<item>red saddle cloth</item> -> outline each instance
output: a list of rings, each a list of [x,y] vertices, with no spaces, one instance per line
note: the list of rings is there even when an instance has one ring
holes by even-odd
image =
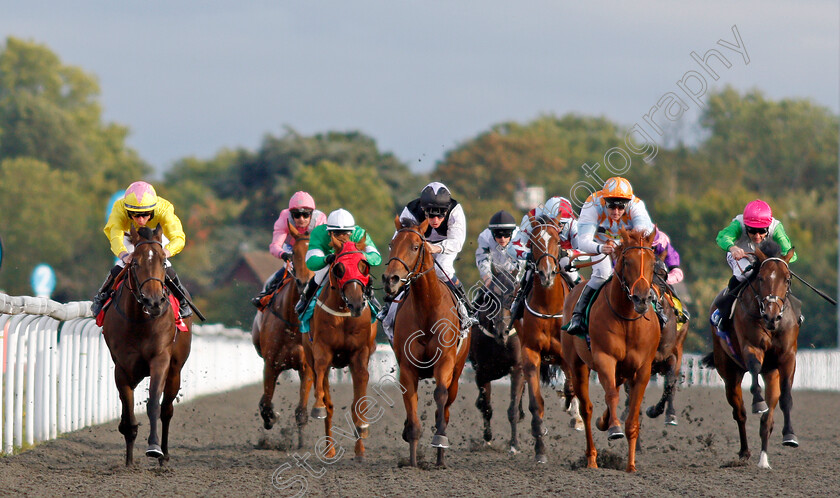
[[[180,302],[174,295],[170,294],[168,297],[174,313],[176,326],[179,331],[186,332],[188,329],[180,314]],[[105,303],[96,318],[96,325],[101,327],[104,322],[105,311],[107,310],[113,299],[114,298],[109,298]],[[116,284],[114,290],[115,292],[124,283],[121,281]]]

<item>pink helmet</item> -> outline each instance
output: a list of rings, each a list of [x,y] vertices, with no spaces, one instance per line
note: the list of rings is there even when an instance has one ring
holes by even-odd
[[[315,210],[315,202],[311,195],[307,193],[302,191],[298,191],[291,197],[289,203],[288,207],[290,210],[297,209],[306,209]]]
[[[756,199],[746,205],[743,214],[743,221],[746,226],[757,228],[765,228],[769,227],[772,221],[772,212],[770,206],[765,202],[759,199]]]

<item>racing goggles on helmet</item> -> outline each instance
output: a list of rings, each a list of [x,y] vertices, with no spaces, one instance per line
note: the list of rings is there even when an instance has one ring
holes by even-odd
[[[130,218],[148,217],[152,217],[154,213],[154,211],[144,211],[140,212],[136,211],[127,211]]]
[[[606,200],[606,207],[609,209],[618,209],[625,210],[629,200],[619,198],[610,198]]]
[[[429,206],[424,209],[427,218],[434,218],[432,217],[444,218],[447,213],[447,208],[445,207]]]
[[[310,218],[312,214],[312,210],[301,209],[303,210],[290,210],[290,212],[291,216],[295,219],[302,218]]]
[[[768,233],[768,228],[766,227],[755,227],[745,226],[747,233],[751,235],[757,234],[761,234],[763,235]]]
[[[512,237],[513,229],[493,229],[495,230],[491,230],[492,236],[495,238],[508,238]]]

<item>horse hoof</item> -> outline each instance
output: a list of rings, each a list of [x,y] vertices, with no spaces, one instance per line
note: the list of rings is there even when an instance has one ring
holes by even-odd
[[[535,458],[536,463],[543,464],[547,464],[548,461],[546,455],[542,454],[538,454]]]
[[[794,447],[794,448],[799,446],[798,440],[794,434],[786,434],[788,435],[784,435],[783,441],[783,445],[785,446]]]
[[[679,424],[675,415],[666,415],[665,425],[677,426]]]
[[[570,427],[574,428],[577,431],[582,431],[586,428],[582,420],[571,420],[570,423]]]
[[[520,453],[521,452],[518,448],[514,446],[510,446],[509,453],[511,455],[516,455]]]
[[[322,419],[326,418],[327,414],[326,408],[324,407],[314,407],[311,411],[311,417],[317,419]]]
[[[772,468],[769,463],[768,457],[766,452],[762,451],[760,455],[758,466],[759,468],[771,470]]]
[[[650,418],[656,418],[662,413],[657,413],[654,406],[652,406],[647,408],[645,414]]]
[[[443,435],[434,435],[432,439],[431,446],[437,448],[449,448],[449,441],[447,436]]]
[[[151,444],[147,449],[145,453],[147,457],[154,458],[159,458],[157,459],[163,458],[164,454],[160,446],[156,444]]]
[[[608,440],[612,440],[623,439],[625,436],[620,426],[613,426],[608,429]]]
[[[769,409],[768,405],[763,401],[759,402],[753,403],[752,408],[752,413],[755,414],[762,414],[768,411]]]

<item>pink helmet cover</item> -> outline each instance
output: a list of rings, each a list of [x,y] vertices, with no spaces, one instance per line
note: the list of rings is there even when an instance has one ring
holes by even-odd
[[[772,211],[769,205],[765,202],[759,199],[756,199],[746,205],[743,214],[743,221],[746,226],[758,228],[764,228],[769,227],[772,221]]]
[[[315,210],[315,202],[311,195],[306,192],[298,191],[291,197],[289,203],[288,207],[290,210],[295,209],[308,209]]]

